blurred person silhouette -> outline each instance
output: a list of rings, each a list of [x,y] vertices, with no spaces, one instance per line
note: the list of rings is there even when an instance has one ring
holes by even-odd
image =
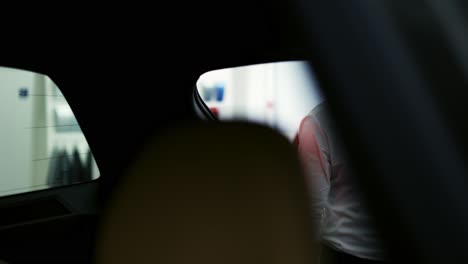
[[[307,116],[302,119],[299,130],[294,141],[298,149],[310,192],[313,219],[317,229],[317,233],[322,244],[321,263],[339,264],[344,263],[389,263],[384,249],[377,232],[373,225],[372,218],[367,211],[357,186],[354,184],[339,141],[336,136],[333,122],[330,118],[326,102],[322,102],[311,111]]]

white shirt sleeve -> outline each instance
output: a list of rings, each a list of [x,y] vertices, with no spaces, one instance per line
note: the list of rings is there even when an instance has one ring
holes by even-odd
[[[308,115],[302,120],[298,135],[298,149],[308,187],[311,203],[312,217],[317,230],[317,235],[319,235],[321,226],[323,219],[330,187],[330,154],[326,132],[321,128],[314,116]]]

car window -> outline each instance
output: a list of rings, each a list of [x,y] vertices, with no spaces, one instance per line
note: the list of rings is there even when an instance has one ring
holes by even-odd
[[[219,120],[241,120],[258,123],[272,127],[291,140],[293,140],[298,131],[301,120],[316,106],[323,101],[323,97],[311,72],[310,65],[304,61],[287,61],[238,67],[211,71],[204,74],[197,80],[197,89],[204,102]]]
[[[296,149],[302,168],[304,184],[307,188],[311,213],[311,219],[316,229],[317,239],[325,245],[340,244],[338,248],[326,246],[322,247],[326,261],[331,256],[345,256],[350,259],[374,260],[387,261],[387,250],[374,221],[372,212],[368,210],[368,205],[349,163],[348,154],[343,147],[342,140],[329,108],[329,104],[321,94],[310,65],[303,61],[290,61],[247,66],[213,71],[202,74],[197,83],[198,92],[205,104],[220,121],[240,120],[257,123],[271,127],[289,139]]]
[[[21,193],[93,180],[99,177],[99,171],[86,139],[66,99],[54,82],[46,75],[23,70],[0,67],[0,119],[2,126],[0,133],[0,196]]]

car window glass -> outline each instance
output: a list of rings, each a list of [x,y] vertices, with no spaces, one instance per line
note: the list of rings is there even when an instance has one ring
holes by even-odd
[[[278,130],[282,134],[292,140],[297,133],[301,120],[316,106],[323,101],[323,97],[319,90],[308,63],[304,61],[287,61],[238,67],[211,71],[202,75],[197,82],[197,88],[201,97],[212,113],[222,120],[241,120],[263,124]]]
[[[2,126],[0,133],[0,196],[21,193],[93,180],[99,177],[99,170],[86,139],[68,103],[61,91],[48,76],[28,71],[9,68],[0,67],[0,119]]]

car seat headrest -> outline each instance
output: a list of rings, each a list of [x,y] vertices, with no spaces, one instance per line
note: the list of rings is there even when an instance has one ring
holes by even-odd
[[[313,263],[314,250],[313,237],[305,184],[294,148],[285,138],[269,128],[243,123],[204,124],[175,125],[158,135],[145,149],[122,180],[113,196],[112,201],[103,218],[97,244],[97,263],[221,263],[225,264],[236,263]]]

